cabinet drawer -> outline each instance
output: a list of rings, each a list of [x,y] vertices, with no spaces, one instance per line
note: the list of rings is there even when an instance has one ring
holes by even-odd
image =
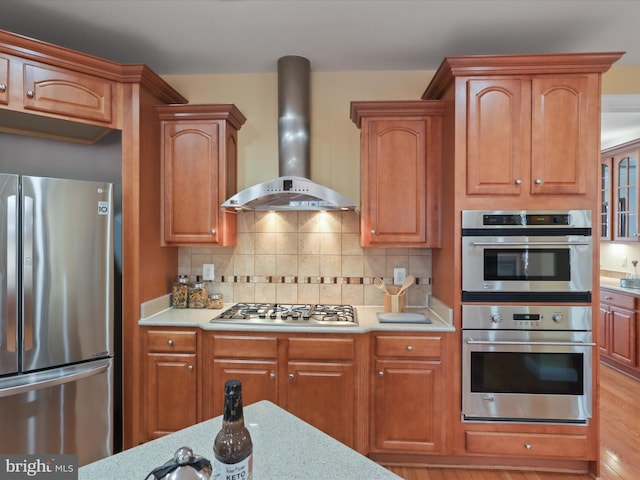
[[[601,302],[614,305],[631,310],[635,310],[636,297],[634,296],[616,292],[609,290],[601,289]]]
[[[330,338],[290,338],[288,348],[288,359],[293,360],[352,360],[354,356],[354,339]]]
[[[583,435],[539,434],[495,432],[482,432],[466,431],[466,449],[468,453],[496,455],[510,455],[543,457],[586,458],[587,452],[587,437]]]
[[[438,336],[431,337],[421,336],[379,336],[375,338],[375,347],[374,349],[376,356],[382,357],[431,358],[440,358],[442,348],[441,346],[442,338]]]
[[[278,350],[278,342],[276,337],[257,337],[235,336],[225,336],[215,335],[212,337],[213,343],[213,355],[217,358],[221,357],[230,358],[277,358]]]
[[[164,353],[168,352],[181,353],[195,353],[197,344],[197,333],[193,331],[165,330],[153,330],[147,332],[147,350],[150,352],[159,352]]]

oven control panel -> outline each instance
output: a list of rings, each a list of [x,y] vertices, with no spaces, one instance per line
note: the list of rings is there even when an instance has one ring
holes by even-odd
[[[534,330],[587,331],[592,330],[592,312],[591,307],[585,306],[515,305],[501,305],[497,306],[479,305],[462,305],[462,329],[469,329]]]

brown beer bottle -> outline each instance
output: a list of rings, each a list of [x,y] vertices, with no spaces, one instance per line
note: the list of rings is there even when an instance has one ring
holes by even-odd
[[[213,447],[214,455],[213,478],[223,480],[252,480],[253,469],[252,440],[249,432],[244,425],[241,382],[237,380],[229,380],[225,384],[223,424],[215,439]]]

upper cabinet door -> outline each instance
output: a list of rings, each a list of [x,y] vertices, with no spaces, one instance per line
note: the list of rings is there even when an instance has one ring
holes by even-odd
[[[9,99],[9,60],[6,58],[0,57],[0,104],[8,105]]]
[[[612,158],[602,158],[601,162],[600,191],[600,236],[601,240],[612,240],[613,213],[612,190],[612,182],[613,178],[612,167]]]
[[[164,244],[177,245],[206,245],[227,246],[237,244],[237,213],[222,211],[220,204],[237,192],[237,152],[238,130],[246,119],[233,104],[215,105],[193,105],[166,105],[157,107],[161,122],[162,136],[163,188],[163,216]]]
[[[633,151],[622,155],[616,156],[613,161],[614,175],[614,196],[616,203],[615,207],[616,215],[616,227],[614,240],[632,240],[637,241],[639,237],[638,218],[639,212],[638,191],[640,186],[639,181],[638,169],[639,157],[639,151]]]
[[[101,78],[66,70],[29,64],[25,63],[23,67],[24,71],[23,103],[25,109],[34,110],[69,116],[81,119],[112,123],[112,107],[114,82]]]
[[[597,145],[591,150],[590,132],[588,83],[588,76],[559,75],[532,78],[532,130],[531,153],[531,194],[585,194],[587,190],[586,185],[586,170],[589,164],[589,159],[597,149]]]
[[[528,82],[520,78],[504,79],[472,79],[467,82],[467,107],[468,111],[467,144],[467,194],[494,194],[519,195],[523,184],[528,181],[526,164],[529,154],[528,118],[529,114],[528,101]]]
[[[442,116],[444,111],[444,101],[385,101],[379,102],[351,102],[351,118],[361,130],[361,246],[366,247],[403,247],[436,248],[440,246],[440,200],[439,185],[441,177]]]

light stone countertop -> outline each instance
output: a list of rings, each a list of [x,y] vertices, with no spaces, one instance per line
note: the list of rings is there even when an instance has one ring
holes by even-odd
[[[604,277],[600,277],[600,287],[602,287],[634,295],[640,296],[640,289],[624,287],[620,287],[620,279],[618,278]]]
[[[379,323],[376,313],[384,311],[382,306],[355,306],[358,325],[354,326],[301,325],[260,323],[252,324],[241,323],[237,324],[221,323],[210,323],[210,320],[232,306],[234,303],[225,304],[222,309],[178,309],[170,308],[167,300],[163,297],[150,305],[143,305],[139,326],[199,327],[204,330],[237,331],[330,333],[363,333],[371,331],[439,332],[451,332],[456,331],[452,324],[452,314],[451,309],[432,297],[431,308],[423,307],[407,307],[405,312],[422,312],[433,322],[431,324],[421,323]]]
[[[400,480],[402,479],[388,470],[268,401],[260,401],[244,408],[245,423],[252,437],[254,461],[254,480]],[[212,447],[214,439],[222,424],[222,415],[79,468],[79,480],[144,479],[154,468],[163,464],[172,458],[175,451],[184,446],[190,447],[194,453],[213,461]]]

